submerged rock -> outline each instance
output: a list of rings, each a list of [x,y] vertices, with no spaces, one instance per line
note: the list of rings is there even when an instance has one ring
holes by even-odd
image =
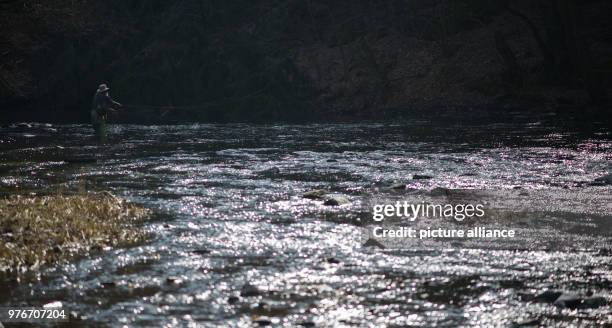
[[[382,248],[382,249],[386,248],[383,244],[372,238],[370,238],[362,245],[365,247],[371,247]]]
[[[553,302],[559,298],[563,293],[559,291],[549,290],[547,290],[535,296],[534,300],[536,301],[552,303]]]
[[[595,179],[593,182],[594,185],[612,185],[612,173]]]
[[[263,176],[275,176],[280,174],[280,169],[276,167],[273,167],[273,168],[262,170],[257,173]]]
[[[180,284],[184,281],[178,277],[171,276],[166,278],[166,283],[169,284]]]
[[[540,326],[540,321],[542,321],[538,318],[535,318],[531,319],[526,319],[514,322],[514,326],[517,327],[536,326]]]
[[[558,307],[573,309],[577,309],[596,308],[607,304],[607,300],[601,296],[586,296],[575,293],[571,293],[552,290],[547,290],[535,296],[534,300],[537,301],[551,303]]]
[[[23,122],[21,123],[16,123],[15,126],[17,128],[32,128],[32,124]]]
[[[447,196],[451,194],[451,192],[449,189],[442,187],[437,187],[429,191],[430,195],[435,196]]]
[[[64,158],[64,161],[68,163],[95,163],[97,162],[97,158],[94,156],[95,157],[87,156],[78,156],[70,157],[71,156]]]
[[[396,183],[392,184],[389,188],[390,189],[394,189],[399,190],[406,189],[406,184],[402,183]]]
[[[331,206],[338,206],[343,205],[351,203],[350,202],[347,197],[341,196],[332,195],[327,197],[324,202],[324,205]]]
[[[291,311],[292,307],[289,303],[282,301],[272,301],[267,302],[263,301],[258,303],[256,307],[251,307],[252,314],[264,316],[278,317],[282,317],[288,315]]]
[[[302,196],[303,198],[312,199],[322,199],[326,194],[327,196],[327,191],[320,189],[314,189],[303,194]]]
[[[602,296],[591,296],[584,299],[582,305],[585,308],[595,308],[603,306],[606,306],[608,302],[606,298]]]
[[[239,301],[239,297],[237,296],[232,296],[228,297],[228,301],[227,299],[228,304],[234,304],[238,302]]]
[[[202,255],[210,254],[212,252],[208,249],[197,249],[192,251],[193,254]]]
[[[332,264],[340,264],[341,262],[341,261],[335,258],[331,257],[332,258],[327,258],[326,261],[327,263]]]
[[[598,252],[597,254],[600,256],[612,256],[612,248],[601,248]]]
[[[599,296],[593,296],[587,297],[576,294],[570,293],[564,293],[556,299],[553,304],[556,306],[564,308],[577,309],[579,308],[583,309],[588,308],[595,308],[606,305],[606,298]]]
[[[257,287],[248,283],[247,283],[241,288],[240,295],[245,297],[256,296],[261,295],[262,293]]]
[[[35,130],[54,133],[59,131],[55,128],[54,128],[52,124],[44,123],[32,123],[23,122],[19,123],[13,124],[9,126],[10,128],[25,132],[26,131],[31,130]]]
[[[272,324],[272,323],[271,319],[265,316],[261,316],[263,317],[260,317],[253,322],[257,323],[260,326],[268,326]]]
[[[431,179],[434,177],[427,175],[414,174],[412,178],[414,180],[418,180]]]
[[[102,282],[101,285],[103,288],[113,288],[117,286],[117,283],[113,281],[109,281],[107,282]]]
[[[63,303],[60,301],[54,301],[47,303],[43,305],[43,308],[47,309],[52,308],[59,308],[63,307]]]

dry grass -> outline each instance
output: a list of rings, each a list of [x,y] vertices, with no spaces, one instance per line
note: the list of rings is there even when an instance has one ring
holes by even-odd
[[[0,200],[0,271],[18,271],[35,268],[41,265],[53,263],[64,260],[75,254],[81,254],[91,249],[100,249],[107,246],[124,245],[140,241],[145,236],[134,224],[147,215],[147,211],[143,208],[125,201],[108,193],[91,193],[91,194],[72,196],[15,196]]]

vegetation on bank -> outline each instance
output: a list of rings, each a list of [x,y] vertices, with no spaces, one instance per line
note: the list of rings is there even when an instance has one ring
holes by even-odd
[[[134,224],[147,216],[147,210],[134,204],[129,203],[109,193],[104,192],[67,196],[58,195],[48,196],[14,196],[0,200],[0,271],[14,271],[32,269],[44,264],[51,264],[88,251],[103,249],[104,247],[130,244],[143,240],[144,234]]]

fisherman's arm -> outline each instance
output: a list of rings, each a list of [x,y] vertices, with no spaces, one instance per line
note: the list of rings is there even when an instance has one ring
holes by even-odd
[[[106,96],[106,101],[109,106],[109,107],[120,108],[124,106],[121,103],[117,102],[110,97],[111,96]]]

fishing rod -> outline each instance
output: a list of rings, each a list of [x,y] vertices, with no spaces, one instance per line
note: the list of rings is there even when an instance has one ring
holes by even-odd
[[[230,97],[223,99],[216,100],[203,103],[196,105],[185,106],[163,105],[151,105],[129,104],[125,104],[121,107],[128,109],[154,110],[168,111],[173,110],[194,110],[203,109],[215,106],[217,106],[243,100],[260,94],[270,87],[270,85],[266,85],[258,90],[246,95],[238,97]]]
[[[205,106],[180,106],[166,105],[162,106],[150,105],[143,105],[127,104],[122,106],[122,108],[131,109],[140,109],[161,110],[172,110],[191,109],[195,109],[202,108]]]

